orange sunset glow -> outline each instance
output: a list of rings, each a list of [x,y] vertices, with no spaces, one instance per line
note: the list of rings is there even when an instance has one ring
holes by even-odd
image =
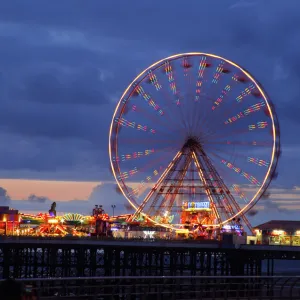
[[[44,196],[54,201],[65,201],[77,199],[80,200],[87,200],[92,191],[94,187],[102,183],[99,182],[88,182],[66,181],[49,181],[35,180],[13,179],[0,179],[0,186],[6,189],[10,197],[17,200],[27,199],[29,195],[34,194],[38,196]]]

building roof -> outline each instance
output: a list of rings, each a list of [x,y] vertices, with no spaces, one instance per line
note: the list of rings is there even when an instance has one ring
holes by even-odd
[[[275,229],[288,231],[289,230],[300,230],[300,221],[279,220],[272,220],[254,227],[256,228],[254,229],[267,230],[275,230]]]

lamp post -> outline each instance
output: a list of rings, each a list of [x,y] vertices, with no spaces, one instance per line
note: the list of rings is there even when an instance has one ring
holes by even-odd
[[[116,207],[116,205],[112,204],[114,205],[111,205],[113,212],[113,218],[114,216],[114,210]]]

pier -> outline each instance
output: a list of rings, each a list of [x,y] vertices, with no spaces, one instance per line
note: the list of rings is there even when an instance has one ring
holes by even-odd
[[[61,239],[5,238],[0,240],[0,279],[12,277],[19,278],[79,277],[108,276],[258,276],[263,275],[270,276],[274,275],[274,265],[277,260],[300,260],[300,253],[298,247],[251,245],[226,245],[218,242],[210,243],[179,241],[162,241],[108,240],[86,239]],[[266,266],[263,272],[262,265]]]

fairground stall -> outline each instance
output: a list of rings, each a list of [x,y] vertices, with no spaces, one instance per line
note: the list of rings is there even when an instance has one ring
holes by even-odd
[[[12,209],[11,209],[7,206],[0,206],[0,235],[14,235],[18,232],[19,228],[20,217],[19,214],[18,210]]]
[[[276,220],[272,220],[262,224],[255,227],[255,230],[257,239],[257,243],[263,244],[274,245],[296,246],[300,246],[300,221]]]

